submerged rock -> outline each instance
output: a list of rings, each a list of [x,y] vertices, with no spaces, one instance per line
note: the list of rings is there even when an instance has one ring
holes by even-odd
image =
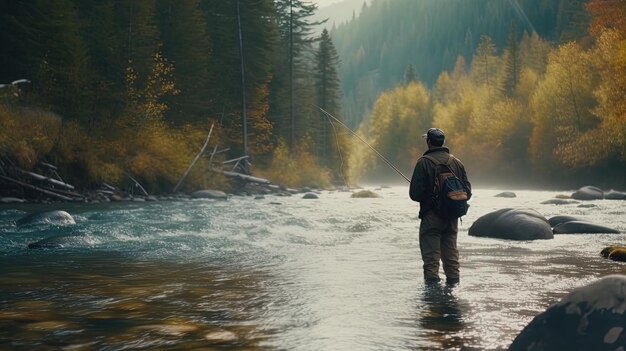
[[[558,205],[573,204],[578,203],[577,201],[562,199],[558,199],[554,198],[556,199],[552,199],[541,202],[541,204],[551,204]]]
[[[30,214],[18,220],[16,223],[18,226],[34,224],[41,224],[64,225],[69,225],[76,224],[75,220],[70,214],[65,211],[59,210],[54,210],[56,211],[51,211],[35,213]]]
[[[624,330],[626,326],[626,275],[610,275],[588,285],[574,290],[544,312],[535,317],[514,340],[509,348],[510,351],[523,350],[527,351],[554,350],[622,350],[626,347],[626,334]]]
[[[572,221],[578,221],[583,220],[573,216],[563,215],[557,215],[559,216],[550,217],[552,218],[548,219],[549,224],[553,227],[561,223]]]
[[[39,241],[29,244],[28,247],[30,249],[53,249],[57,248],[78,247],[89,247],[94,244],[87,238],[83,236],[79,235],[60,235],[43,239]]]
[[[200,190],[191,194],[192,199],[193,198],[200,198],[219,199],[226,200],[228,197],[228,195],[222,191],[216,190]]]
[[[356,192],[352,193],[351,198],[379,198],[380,196],[376,193],[372,191],[368,190],[363,190]]]
[[[319,197],[318,195],[312,192],[308,192],[303,195],[303,199],[318,199]]]
[[[505,191],[507,192],[503,192],[496,195],[494,195],[494,197],[511,198],[516,198],[516,194],[513,192]]]
[[[600,254],[605,258],[607,258],[615,261],[619,261],[623,262],[626,261],[626,247],[620,246],[610,246],[603,249]]]
[[[620,233],[618,230],[600,225],[584,221],[566,221],[554,226],[553,231],[554,234],[565,234],[588,233]]]
[[[612,189],[607,192],[604,193],[604,197],[605,199],[616,200],[626,200],[626,192],[617,191]]]
[[[498,238],[503,239],[520,240],[553,239],[553,234],[552,229],[547,219],[537,211],[530,209],[521,209],[505,208],[487,214],[480,217],[473,223],[469,229],[469,236]]]

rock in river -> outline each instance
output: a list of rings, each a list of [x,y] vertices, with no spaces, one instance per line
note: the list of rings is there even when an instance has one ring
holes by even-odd
[[[499,238],[503,239],[520,240],[553,239],[553,234],[552,229],[546,218],[537,211],[530,209],[521,209],[505,208],[487,214],[480,217],[473,223],[469,229],[469,236]]]
[[[575,289],[554,305],[533,319],[514,340],[509,349],[510,351],[523,350],[528,351],[551,350],[625,350],[626,344],[626,275],[609,275],[586,286]]]
[[[60,210],[51,211],[34,213],[28,215],[18,220],[16,223],[19,226],[33,224],[44,224],[61,225],[65,225],[76,224],[75,220],[70,214],[65,211]]]

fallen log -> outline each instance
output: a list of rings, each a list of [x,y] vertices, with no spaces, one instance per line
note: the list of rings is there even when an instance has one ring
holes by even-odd
[[[251,182],[263,184],[269,184],[272,183],[268,180],[263,178],[257,177],[252,176],[240,173],[220,170],[218,169],[212,169],[212,171],[223,174],[223,175],[247,182]]]
[[[37,180],[47,182],[57,186],[63,187],[70,190],[74,190],[75,188],[74,186],[55,179],[38,174],[33,172],[21,170],[16,168],[17,171],[22,174],[30,177]]]
[[[14,183],[26,188],[34,190],[45,194],[62,200],[68,201],[72,201],[73,199],[69,197],[65,196],[49,190],[43,189],[39,187],[19,181],[9,177],[2,175],[0,175],[0,179],[4,179],[6,181]]]

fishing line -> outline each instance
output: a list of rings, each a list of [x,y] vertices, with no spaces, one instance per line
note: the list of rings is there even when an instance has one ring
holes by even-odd
[[[320,110],[327,116],[342,126],[346,129],[353,135],[366,145],[382,160],[391,168],[408,182],[410,183],[410,179],[406,176],[395,166],[386,158],[371,145],[350,128],[341,121],[325,110],[318,106],[315,106]]]
[[[333,129],[333,133],[335,138],[337,150],[341,161],[340,167],[341,173],[342,178],[346,187],[350,187],[349,186],[344,173],[344,160],[341,151],[341,145],[340,147],[337,131],[334,123],[329,118],[329,121]]]

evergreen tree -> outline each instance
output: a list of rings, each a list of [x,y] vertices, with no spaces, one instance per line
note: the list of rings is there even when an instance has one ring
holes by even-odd
[[[287,140],[289,146],[293,147],[295,141],[308,133],[314,116],[317,117],[317,113],[312,110],[310,98],[314,92],[310,60],[312,56],[313,28],[321,23],[309,20],[316,10],[316,5],[300,0],[276,0],[276,21],[278,26],[279,38],[275,52],[276,56],[270,98],[270,117],[278,137]]]
[[[341,107],[340,84],[337,73],[337,66],[340,61],[330,36],[325,28],[320,36],[319,47],[315,55],[316,61],[316,66],[315,83],[316,89],[317,105],[335,117],[340,118]],[[337,143],[332,142],[340,137],[335,129],[331,131],[332,123],[322,112],[320,122],[320,128],[316,128],[318,132],[316,133],[318,158],[323,165],[330,166],[334,170],[339,170],[339,164],[335,164],[330,160],[337,159],[336,153],[345,151],[337,149]],[[343,129],[341,135],[343,136]]]
[[[515,23],[512,23],[507,47],[504,52],[501,69],[499,86],[500,90],[504,95],[511,96],[516,88],[520,75],[520,56]]]
[[[163,46],[162,50],[165,57],[169,58],[175,67],[175,76],[177,87],[180,91],[180,95],[170,101],[170,117],[179,121],[189,121],[206,120],[211,101],[209,83],[210,44],[204,15],[199,7],[199,0],[157,0],[159,24]]]
[[[407,85],[417,81],[417,78],[414,66],[411,64],[409,64],[405,72],[404,79],[404,84]]]
[[[483,35],[475,54],[472,64],[472,73],[478,83],[491,87],[495,85],[495,75],[497,63],[496,48],[489,36]]]
[[[242,94],[245,88],[247,105],[249,152],[251,156],[267,153],[271,150],[272,127],[267,119],[269,86],[272,76],[271,60],[276,41],[276,22],[269,20],[274,17],[275,11],[272,0],[240,0],[240,12],[246,87],[241,87],[241,68],[239,41],[239,24],[237,18],[237,6],[236,1],[208,0],[200,3],[206,18],[207,29],[211,42],[211,64],[209,70],[209,95],[213,102],[210,107],[210,114],[218,118],[222,126],[227,132],[228,142],[231,147],[233,156],[241,156],[243,136],[242,115]]]
[[[34,2],[30,19],[32,22],[26,24],[29,37],[25,38],[31,47],[27,49],[30,63],[29,69],[33,74],[32,80],[35,91],[39,98],[54,110],[70,118],[79,120],[87,125],[91,124],[91,115],[88,108],[93,101],[89,101],[87,88],[93,78],[89,60],[88,49],[81,35],[83,29],[76,3],[70,0],[63,0],[58,2],[38,1]]]

